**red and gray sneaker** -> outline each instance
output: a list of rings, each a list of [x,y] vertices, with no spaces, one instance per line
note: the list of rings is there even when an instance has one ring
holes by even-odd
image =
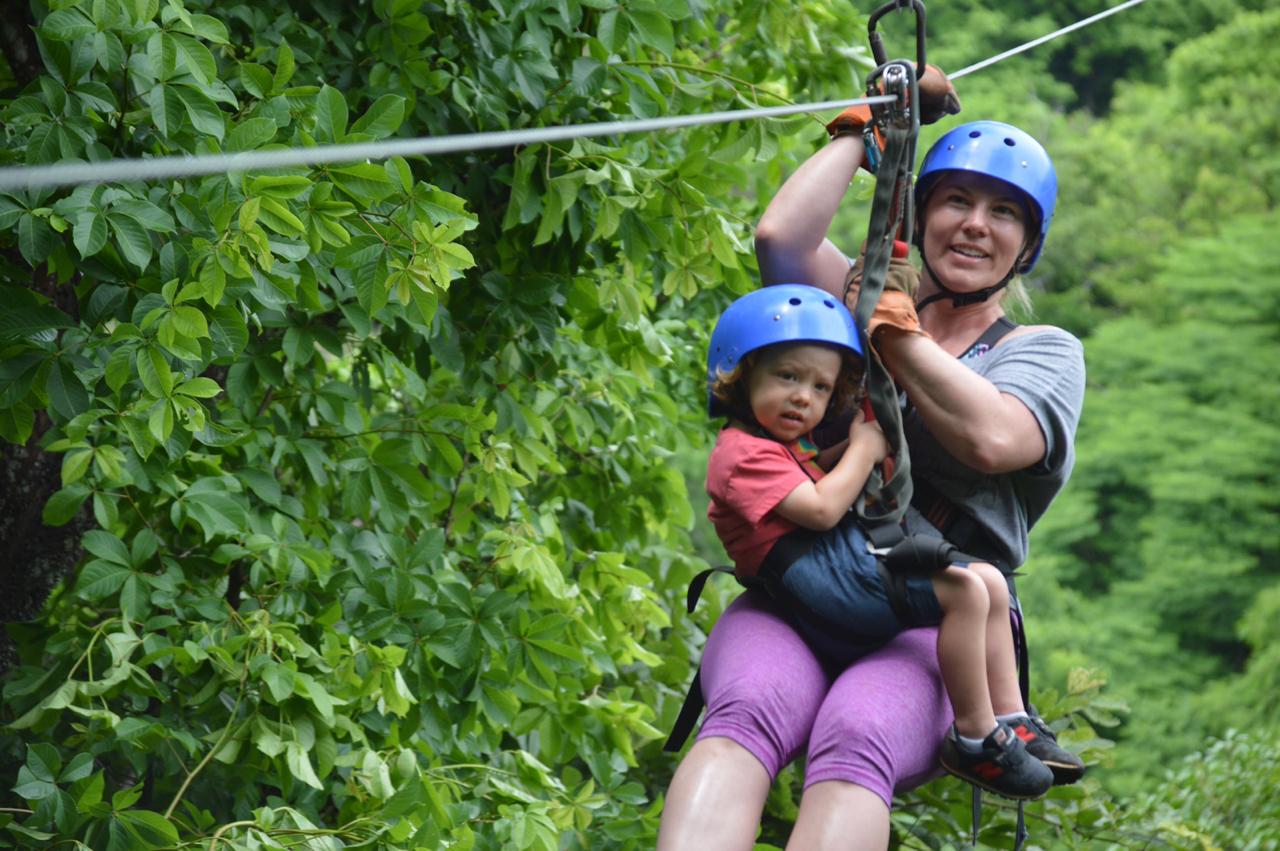
[[[1043,796],[1053,784],[1054,776],[1051,770],[1028,752],[1025,744],[1006,723],[998,723],[996,729],[983,740],[981,751],[970,752],[958,743],[954,726],[944,740],[939,757],[943,768],[950,773],[983,789],[1013,799],[1033,799]]]
[[[1085,765],[1079,756],[1065,749],[1058,744],[1056,737],[1044,720],[1032,712],[1024,716],[1011,719],[1007,722],[1014,732],[1025,744],[1028,752],[1049,767],[1053,775],[1053,785],[1065,785],[1074,783],[1081,779],[1085,772]]]

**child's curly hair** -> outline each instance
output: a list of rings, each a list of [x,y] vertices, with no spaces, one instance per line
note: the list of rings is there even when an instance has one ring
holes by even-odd
[[[778,343],[753,351],[742,357],[734,368],[728,371],[718,371],[710,386],[711,394],[723,403],[728,412],[726,416],[749,422],[754,422],[750,404],[746,378],[764,354],[782,347],[798,345],[826,345],[805,341]],[[830,346],[841,355],[841,368],[826,412],[821,423],[825,424],[837,419],[860,405],[866,393],[863,384],[864,364],[862,358],[844,347]]]

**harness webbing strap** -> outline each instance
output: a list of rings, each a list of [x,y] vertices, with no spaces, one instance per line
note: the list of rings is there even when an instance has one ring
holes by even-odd
[[[664,752],[678,752],[694,728],[705,704],[701,687],[701,671],[699,666],[690,685],[668,738],[663,747]],[[700,572],[691,580],[686,597],[687,611],[691,614],[694,610],[708,579],[717,573],[735,574],[731,567],[711,567]]]
[[[663,747],[663,752],[677,752],[681,749],[696,725],[705,704],[701,686],[701,670],[699,665],[694,676],[668,738]]]
[[[893,473],[886,481],[880,469],[874,470],[855,507],[868,530],[882,524],[899,523],[911,498],[910,458],[903,430],[897,387],[887,369],[871,346],[866,331],[871,316],[883,292],[894,240],[900,223],[906,218],[905,205],[910,197],[910,171],[915,145],[915,128],[888,123],[882,128],[885,141],[877,174],[861,283],[853,314],[866,357],[868,394],[872,409],[895,458]]]

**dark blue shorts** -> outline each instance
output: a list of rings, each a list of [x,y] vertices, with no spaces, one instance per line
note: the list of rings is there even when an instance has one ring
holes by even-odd
[[[905,601],[910,623],[899,617],[890,602],[874,556],[868,550],[866,536],[851,517],[833,530],[812,535],[807,552],[795,559],[775,586],[801,632],[813,647],[832,663],[847,664],[877,649],[902,631],[913,627],[936,625],[941,622],[942,611],[929,577],[912,576],[905,580]]]

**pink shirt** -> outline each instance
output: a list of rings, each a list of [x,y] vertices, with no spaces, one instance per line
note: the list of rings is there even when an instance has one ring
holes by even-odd
[[[808,464],[809,474],[785,444],[769,439],[755,436],[734,427],[727,427],[720,432],[708,462],[706,489],[711,501],[708,510],[708,516],[740,576],[755,577],[763,560],[778,539],[798,527],[772,510],[798,486],[821,477],[822,471],[814,464]]]

